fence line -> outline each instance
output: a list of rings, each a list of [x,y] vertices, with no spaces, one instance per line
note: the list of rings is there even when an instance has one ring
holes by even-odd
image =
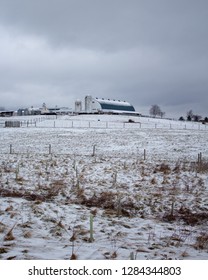
[[[46,115],[42,116],[36,116],[38,117],[33,116],[29,118],[26,115],[25,119],[24,116],[12,118],[5,118],[0,120],[0,127],[2,127],[2,128],[7,126],[6,123],[9,122],[18,122],[20,123],[20,127],[36,127],[37,125],[38,124],[47,120],[50,120],[57,119],[57,116],[53,115]]]
[[[33,149],[31,149],[31,146],[25,146],[27,145],[22,146],[10,144],[4,147],[4,151],[1,151],[0,154],[5,155],[17,156],[21,155],[30,156],[58,156],[85,157],[94,157],[96,162],[96,158],[103,157],[112,157],[112,151],[105,151],[101,145],[100,147],[96,144],[89,146],[81,153],[80,153],[78,148],[73,150],[70,146],[67,150],[66,147],[62,148],[55,145],[48,144],[43,145],[41,151],[39,146],[32,146]],[[147,161],[151,160],[156,157],[159,160],[164,161],[169,160],[174,162],[178,160],[185,162],[185,161],[196,164],[201,164],[205,161],[208,161],[207,155],[207,151],[198,153],[194,156],[186,155],[177,155],[177,151],[174,157],[172,152],[172,160],[166,155],[159,153],[158,149],[158,154],[149,150],[145,148],[137,148],[132,151],[130,156],[129,150],[126,152],[121,150],[117,153],[114,153],[113,156],[115,158],[125,159],[126,160],[134,158],[137,162],[139,161]]]
[[[137,122],[133,123],[125,122],[100,121],[96,122],[97,121],[92,121],[72,120],[45,120],[40,122],[32,121],[28,122],[21,125],[22,127],[26,127],[49,128],[83,128],[88,129],[86,128],[93,129],[135,129],[133,128],[140,129],[159,129],[182,130],[199,130],[208,131],[207,126],[208,125],[194,123],[186,124],[188,123],[183,124],[183,123],[179,124],[169,123],[143,123]]]
[[[16,121],[20,122],[20,127],[27,128],[27,127],[48,128],[88,128],[92,129],[96,128],[105,129],[135,129],[133,128],[142,129],[168,129],[175,130],[173,129],[182,130],[208,130],[206,124],[190,122],[168,122],[149,122],[145,123],[130,121],[125,122],[119,121],[121,122],[107,121],[100,121],[102,120],[95,121],[87,120],[69,119],[71,118],[66,119],[62,119],[62,116],[52,115],[46,115],[42,116],[31,116],[30,118],[26,117],[5,118],[5,121],[0,119],[0,127],[6,127],[5,123],[8,121],[14,122]]]

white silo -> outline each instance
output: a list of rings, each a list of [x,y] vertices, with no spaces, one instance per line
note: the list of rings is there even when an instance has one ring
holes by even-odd
[[[82,104],[81,100],[76,100],[75,103],[75,112],[81,112],[82,110]]]
[[[85,97],[85,110],[87,113],[91,113],[92,111],[92,96],[88,95]]]

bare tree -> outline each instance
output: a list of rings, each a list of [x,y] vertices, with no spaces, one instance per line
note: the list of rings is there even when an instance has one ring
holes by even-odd
[[[202,118],[202,116],[198,115],[193,115],[193,119],[195,122],[199,122]]]
[[[187,120],[190,121],[192,120],[193,116],[193,111],[191,110],[190,109],[187,113]]]
[[[160,115],[162,119],[165,115],[165,112],[162,112],[161,110]]]
[[[165,112],[162,112],[160,108],[157,104],[153,105],[152,105],[149,112],[151,114],[149,115],[155,116],[153,117],[160,116],[162,118],[165,114]]]

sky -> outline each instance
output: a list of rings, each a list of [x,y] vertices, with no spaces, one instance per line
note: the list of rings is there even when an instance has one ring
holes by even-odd
[[[124,100],[130,102],[141,114],[149,114],[150,105],[157,104],[165,112],[167,117],[176,117],[185,116],[190,109],[195,113],[204,117],[208,114],[208,0],[202,0],[38,0],[0,0],[0,107],[4,107],[9,109],[23,107],[40,106],[45,102],[48,107],[59,106],[66,106],[73,109],[75,100],[79,99],[83,101],[86,94],[94,97]]]

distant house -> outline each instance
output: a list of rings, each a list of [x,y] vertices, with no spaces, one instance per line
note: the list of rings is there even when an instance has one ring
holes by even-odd
[[[0,117],[8,117],[13,116],[14,112],[15,111],[9,111],[3,110],[5,111],[0,111]]]
[[[71,109],[67,107],[56,107],[52,108],[48,108],[49,112],[48,114],[59,115],[73,114],[72,113],[72,109]]]

